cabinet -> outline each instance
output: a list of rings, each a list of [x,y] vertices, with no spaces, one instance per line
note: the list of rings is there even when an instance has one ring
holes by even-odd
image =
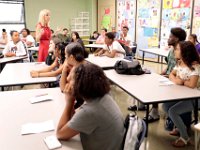
[[[78,17],[71,19],[71,29],[72,33],[74,31],[78,32],[80,36],[89,36],[90,34],[89,27],[90,29],[89,24],[89,12],[80,12]]]

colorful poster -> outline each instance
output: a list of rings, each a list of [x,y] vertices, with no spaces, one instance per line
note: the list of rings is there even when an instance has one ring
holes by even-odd
[[[136,33],[138,49],[144,48],[148,48],[156,46],[158,46],[159,42],[159,35],[160,17],[160,9],[161,5],[160,0],[148,0],[144,2],[144,0],[138,0],[137,7],[137,29],[137,33]],[[145,57],[154,57],[153,55],[149,54],[145,54]]]
[[[170,32],[171,28],[176,27],[180,27],[184,29],[189,33],[191,28],[190,26],[191,18],[191,9],[192,1],[190,0],[173,0],[172,3],[172,8],[166,7],[163,4],[163,10],[161,26],[161,38],[160,45],[161,47],[165,47],[167,46],[167,42]]]
[[[171,9],[172,8],[173,0],[164,0],[163,3],[163,8],[166,9]]]
[[[127,33],[131,36],[133,43],[135,40],[135,26],[136,10],[135,12],[136,8],[136,0],[118,0],[117,3],[117,28],[118,32],[121,32],[123,26],[128,26],[129,28],[129,32]]]

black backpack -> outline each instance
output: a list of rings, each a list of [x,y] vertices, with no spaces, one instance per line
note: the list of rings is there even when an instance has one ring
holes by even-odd
[[[143,71],[141,66],[139,62],[140,61],[135,60],[131,62],[129,61],[120,60],[116,62],[114,66],[115,71],[120,74],[135,75],[141,75],[145,73],[145,71]]]

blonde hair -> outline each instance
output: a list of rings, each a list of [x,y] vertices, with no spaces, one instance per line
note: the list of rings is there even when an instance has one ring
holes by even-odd
[[[48,9],[44,9],[40,11],[38,22],[42,24],[42,26],[45,26],[45,22],[44,17],[46,14],[50,14],[50,11]],[[48,21],[47,26],[49,26],[49,22]]]

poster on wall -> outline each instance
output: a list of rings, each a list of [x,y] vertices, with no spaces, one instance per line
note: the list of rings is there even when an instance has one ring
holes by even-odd
[[[158,47],[159,43],[159,35],[160,17],[160,0],[150,0],[152,1],[146,0],[138,0],[137,7],[137,32],[136,30],[137,39],[138,49],[156,47]],[[154,57],[153,55],[147,54],[146,53],[145,57]]]
[[[171,28],[176,27],[180,27],[184,29],[187,33],[187,36],[190,32],[190,28],[191,29],[190,25],[191,19],[191,12],[192,0],[164,0],[163,3],[162,15],[161,34],[161,39],[160,44],[161,48],[166,48],[167,46],[167,42],[170,32]]]
[[[99,30],[99,33],[102,28],[106,28],[109,31],[111,31],[111,29],[114,25],[115,27],[115,0],[100,0],[102,1],[98,1],[98,32]]]
[[[200,41],[200,0],[195,0],[194,8],[193,17],[193,22],[192,33],[196,34],[198,38],[198,41]]]
[[[135,40],[135,25],[136,9],[136,0],[117,0],[117,31],[120,32],[121,32],[121,31],[123,27],[124,26],[128,26],[129,30],[128,34],[131,36],[132,40],[133,43]]]

